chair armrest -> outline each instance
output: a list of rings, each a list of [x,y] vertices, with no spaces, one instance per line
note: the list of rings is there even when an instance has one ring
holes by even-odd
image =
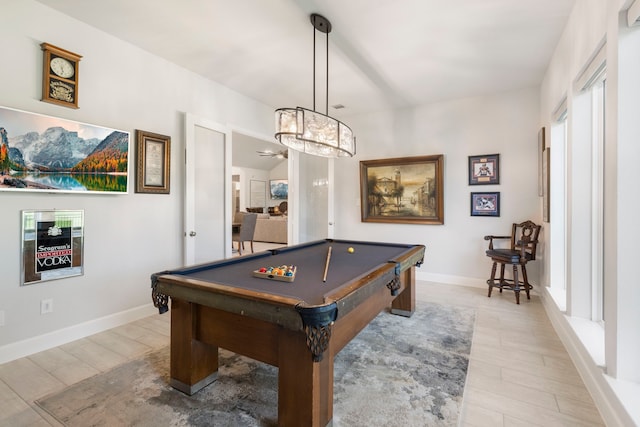
[[[484,240],[488,240],[489,242],[489,248],[487,249],[492,250],[493,248],[493,240],[496,239],[511,239],[511,236],[502,236],[486,235],[485,237],[484,235]]]

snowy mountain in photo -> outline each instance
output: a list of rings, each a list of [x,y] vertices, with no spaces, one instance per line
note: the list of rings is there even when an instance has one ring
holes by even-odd
[[[71,168],[84,159],[100,144],[101,140],[97,138],[85,139],[78,136],[77,132],[68,131],[61,127],[51,127],[42,133],[30,132],[20,136],[8,137],[9,147],[20,151],[10,150],[10,159],[18,164],[25,164],[28,168],[63,169]]]

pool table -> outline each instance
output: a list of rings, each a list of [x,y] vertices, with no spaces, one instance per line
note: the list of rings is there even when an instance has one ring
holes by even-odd
[[[152,275],[152,300],[161,313],[168,311],[168,300],[171,296],[170,382],[173,387],[190,395],[214,381],[218,370],[218,346],[277,367],[278,367],[278,425],[283,426],[331,426],[333,416],[333,357],[383,310],[389,307],[394,314],[410,316],[415,308],[415,266],[422,265],[425,249],[423,245],[398,244],[327,239],[184,268],[159,272]],[[295,266],[296,272],[292,282],[253,276],[260,267]],[[331,253],[327,267],[327,255]]]

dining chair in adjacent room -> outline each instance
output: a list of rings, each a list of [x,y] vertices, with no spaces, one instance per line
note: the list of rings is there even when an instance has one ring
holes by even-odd
[[[243,213],[241,224],[238,231],[232,233],[232,242],[238,242],[238,254],[242,256],[242,251],[244,248],[244,242],[249,240],[250,244],[251,252],[254,253],[253,243],[254,235],[258,213]]]

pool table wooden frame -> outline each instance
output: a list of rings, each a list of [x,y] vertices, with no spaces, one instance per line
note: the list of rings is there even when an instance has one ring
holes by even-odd
[[[333,365],[335,355],[347,344],[385,308],[390,307],[392,313],[410,317],[415,309],[415,266],[422,263],[424,256],[424,245],[406,245],[407,251],[397,258],[378,266],[347,286],[339,288],[331,297],[338,309],[335,319],[317,328],[308,328],[296,307],[300,300],[221,285],[163,272],[152,275],[153,299],[158,309],[166,311],[167,297],[171,297],[171,333],[170,382],[173,387],[190,395],[216,380],[218,368],[218,346],[268,364],[278,367],[278,426],[331,426],[333,415]]]

